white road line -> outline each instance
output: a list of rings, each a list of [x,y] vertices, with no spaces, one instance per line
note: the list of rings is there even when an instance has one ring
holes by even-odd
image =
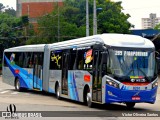
[[[9,90],[5,91],[0,92],[2,94],[9,92]]]
[[[20,93],[18,92],[12,92],[14,93],[10,93],[14,95]]]

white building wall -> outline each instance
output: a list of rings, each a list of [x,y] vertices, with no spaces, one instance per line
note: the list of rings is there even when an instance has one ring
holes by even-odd
[[[156,14],[151,13],[149,17],[150,18],[142,18],[142,29],[147,29],[152,28],[153,29],[156,25],[160,23],[160,17],[156,17]]]

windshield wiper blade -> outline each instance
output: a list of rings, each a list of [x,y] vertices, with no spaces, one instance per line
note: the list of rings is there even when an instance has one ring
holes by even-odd
[[[135,70],[131,69],[126,75],[127,76],[133,71]]]
[[[144,71],[139,68],[137,69],[140,70],[145,77],[149,82],[151,82],[151,78],[150,80],[149,78]]]

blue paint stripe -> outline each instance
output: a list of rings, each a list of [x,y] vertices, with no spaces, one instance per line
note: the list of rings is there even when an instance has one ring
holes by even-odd
[[[4,55],[7,64],[9,67],[11,71],[16,78],[16,75],[19,79],[20,78],[21,85],[23,85],[20,87],[25,87],[31,89],[33,88],[33,76],[30,72],[29,74],[28,71],[14,64],[15,65],[12,65],[9,59],[5,56]],[[37,78],[38,83],[37,87],[41,89],[42,91],[42,80],[40,79],[36,76],[34,76],[36,80]],[[17,69],[20,70],[20,73],[18,74],[15,73],[16,68]],[[35,80],[34,83],[36,83]]]
[[[75,87],[74,91],[76,99],[77,100],[79,101],[78,93],[76,84],[75,80],[75,76],[73,72],[73,77],[74,89]]]

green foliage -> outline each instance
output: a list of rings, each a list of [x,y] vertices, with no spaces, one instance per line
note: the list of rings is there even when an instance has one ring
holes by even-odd
[[[129,14],[124,14],[122,11],[123,7],[122,9],[121,2],[112,2],[109,0],[105,0],[107,1],[100,1],[98,5],[98,7],[102,8],[102,11],[98,13],[98,29],[99,33],[129,33],[129,28],[133,27],[132,26],[127,20],[130,16]]]
[[[160,32],[160,23],[156,25],[154,29],[157,30],[159,30]]]
[[[0,3],[0,14],[2,12],[5,7],[5,5],[4,7],[2,3]]]
[[[7,8],[6,10],[5,8],[5,13],[11,15],[12,16],[16,16],[16,11],[12,8]]]
[[[5,13],[0,13],[0,58],[2,55],[2,53],[4,49],[15,46],[21,45],[21,41],[23,41],[23,39],[18,39],[19,36],[22,36],[21,21],[21,19],[14,17]]]
[[[23,26],[27,26],[29,24],[29,20],[28,15],[24,15],[26,16],[22,16],[21,19]]]
[[[54,6],[54,11],[50,14],[46,15],[42,17],[38,20],[38,31],[36,37],[32,38],[27,41],[27,44],[51,43],[82,37],[86,36],[86,0],[66,0],[63,7],[59,7],[59,9],[57,5]],[[122,12],[123,8],[121,5],[121,2],[113,2],[109,0],[97,0],[97,8],[98,8],[102,8],[101,12],[97,10],[97,16],[98,32],[99,34],[104,33],[129,33],[129,29],[133,26],[128,22],[128,18],[131,16],[129,14],[125,14]],[[93,0],[89,0],[89,7],[90,35],[92,35],[93,31]]]

